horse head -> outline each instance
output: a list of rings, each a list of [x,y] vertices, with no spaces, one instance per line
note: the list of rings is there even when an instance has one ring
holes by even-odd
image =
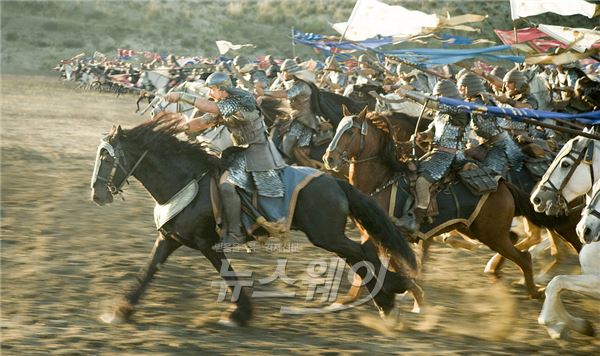
[[[587,244],[600,241],[600,181],[597,181],[594,186],[592,198],[591,199],[582,213],[582,218],[576,227],[576,231],[582,243]]]
[[[129,163],[125,155],[121,142],[124,135],[120,126],[113,126],[111,132],[105,137],[101,141],[98,147],[96,157],[91,183],[92,193],[92,200],[97,204],[102,206],[113,201],[113,196],[119,193],[127,178],[130,168],[126,165]]]
[[[567,142],[558,154],[541,180],[532,193],[530,199],[534,207],[537,212],[545,212],[549,215],[557,215],[567,212],[569,203],[575,199],[587,193],[591,190],[594,178],[600,169],[600,167],[594,167],[594,151],[600,149],[594,140],[582,137],[576,137]]]
[[[368,131],[368,123],[366,119],[367,106],[358,114],[351,114],[345,105],[343,107],[343,117],[337,127],[336,132],[325,153],[323,160],[327,169],[338,172],[347,164],[358,158],[363,152],[365,148],[366,138]]]
[[[163,113],[160,117],[145,122],[131,129],[124,130],[119,127],[114,127],[108,135],[102,139],[98,147],[91,183],[93,201],[100,205],[104,205],[113,202],[113,196],[122,193],[122,188],[129,177],[134,176],[148,191],[157,202],[164,203],[191,180],[208,172],[216,172],[220,170],[220,160],[206,152],[203,146],[184,139],[180,136],[184,131],[179,114]]]

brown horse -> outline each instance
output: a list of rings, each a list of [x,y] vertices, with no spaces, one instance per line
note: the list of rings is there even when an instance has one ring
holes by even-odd
[[[329,168],[335,170],[346,163],[350,164],[349,171],[349,182],[363,192],[372,196],[385,210],[389,211],[391,200],[392,182],[406,175],[406,169],[398,159],[397,146],[393,136],[393,127],[388,118],[376,113],[367,114],[365,109],[359,115],[346,114],[346,125],[340,124],[339,128],[334,139],[335,147],[330,146],[323,159]],[[446,221],[439,226],[445,226],[437,234],[455,230],[481,242],[508,259],[516,263],[523,272],[528,292],[532,298],[541,298],[543,294],[538,289],[533,280],[531,257],[528,252],[516,249],[510,233],[511,222],[516,212],[529,214],[534,210],[528,211],[516,203],[515,188],[500,180],[497,190],[489,195],[472,221],[468,224],[463,221]],[[439,206],[439,211],[443,210],[444,206]]]

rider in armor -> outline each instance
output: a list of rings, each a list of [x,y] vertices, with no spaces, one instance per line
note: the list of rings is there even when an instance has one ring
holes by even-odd
[[[431,150],[419,159],[419,173],[415,184],[416,198],[415,218],[418,226],[426,215],[430,200],[430,189],[433,184],[440,181],[451,169],[460,167],[467,162],[464,152],[469,139],[469,114],[457,111],[447,107],[441,107],[426,131],[418,133],[410,139],[419,142],[431,142]],[[441,80],[434,85],[433,95],[442,96],[460,100],[462,99],[455,84],[448,80]]]
[[[252,91],[255,85],[255,82],[259,82],[261,86],[265,87],[271,84],[264,70],[258,69],[256,64],[249,61],[246,57],[240,56],[236,56],[233,60],[233,64],[234,72],[236,72],[237,86],[247,91]]]
[[[302,148],[311,146],[312,134],[319,131],[321,126],[313,110],[311,101],[312,89],[308,82],[314,82],[314,75],[301,67],[293,60],[287,59],[282,63],[281,70],[284,80],[285,90],[265,90],[260,86],[256,86],[256,92],[258,96],[270,96],[289,100],[291,109],[291,123],[282,140],[282,150],[285,155],[290,158],[295,157],[294,151],[296,147]]]
[[[347,77],[341,70],[339,65],[336,60],[334,56],[329,56],[325,61],[325,66],[323,69],[323,73],[321,78],[319,87],[328,89],[334,92],[339,93],[344,89],[348,82]]]
[[[522,108],[538,110],[538,101],[530,94],[527,80],[523,72],[519,71],[517,67],[507,72],[503,79],[503,94],[495,96],[496,101],[499,102],[498,106],[503,107]],[[535,139],[546,140],[555,136],[555,133],[550,130],[540,128],[521,122],[502,118],[500,122],[503,127],[511,132],[517,138],[520,143],[526,143],[531,142]]]
[[[223,238],[218,248],[244,243],[246,238],[241,229],[241,202],[235,187],[241,188],[248,192],[257,192],[260,196],[273,197],[282,197],[284,193],[284,187],[278,171],[284,167],[285,163],[267,134],[267,129],[262,116],[252,93],[233,87],[229,76],[221,72],[215,72],[208,77],[206,83],[210,90],[210,95],[215,101],[210,100],[187,93],[169,93],[164,97],[170,102],[182,101],[193,105],[201,112],[212,114],[199,117],[188,122],[186,129],[188,133],[200,131],[217,124],[223,124],[231,131],[235,145],[247,148],[235,153],[231,164],[221,177],[219,187],[223,205],[225,218],[223,232]]]
[[[510,164],[517,172],[522,168],[522,164],[524,157],[519,147],[510,135],[501,126],[497,117],[483,113],[471,113],[471,127],[474,133],[482,139],[481,143],[487,147],[487,153],[485,158],[480,166],[489,170],[495,175],[504,176]],[[457,84],[459,91],[466,101],[484,105],[492,105],[489,101],[489,94],[486,90],[481,79],[476,75],[472,73],[466,73],[458,80]]]

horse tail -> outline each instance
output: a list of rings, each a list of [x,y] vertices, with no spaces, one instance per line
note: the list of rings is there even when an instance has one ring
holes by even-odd
[[[515,216],[523,216],[536,225],[540,227],[551,228],[555,227],[563,223],[568,218],[565,216],[558,217],[536,212],[532,204],[529,199],[531,196],[510,182],[504,181],[505,184],[513,196],[515,205]]]
[[[356,219],[359,224],[365,228],[374,241],[381,245],[388,250],[401,266],[406,266],[411,270],[406,272],[416,273],[416,257],[408,242],[391,221],[381,207],[374,201],[366,196],[344,180],[335,179],[344,192],[348,200],[351,216]]]

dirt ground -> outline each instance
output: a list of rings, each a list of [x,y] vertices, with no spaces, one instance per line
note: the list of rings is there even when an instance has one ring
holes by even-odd
[[[536,321],[543,302],[528,299],[523,286],[516,284],[521,274],[512,263],[506,264],[501,281],[493,280],[482,272],[491,253],[486,247],[473,251],[457,250],[443,244],[434,244],[422,280],[429,307],[421,314],[409,313],[413,302],[404,299],[399,303],[400,317],[397,325],[383,323],[371,302],[343,312],[312,315],[287,315],[280,313],[280,307],[317,308],[329,304],[319,299],[307,300],[310,281],[307,270],[313,261],[331,262],[332,254],[311,245],[301,233],[294,233],[292,251],[237,253],[231,254],[233,266],[239,271],[251,271],[255,281],[271,276],[275,271],[278,259],[287,259],[286,275],[298,281],[289,287],[282,282],[255,287],[260,291],[295,292],[295,297],[254,298],[256,317],[248,328],[231,329],[216,323],[229,304],[217,301],[219,290],[217,273],[198,252],[183,248],[177,251],[161,269],[142,301],[130,324],[104,325],[99,319],[142,265],[154,244],[153,201],[136,180],[126,187],[125,199],[101,208],[91,202],[89,184],[99,139],[117,122],[129,128],[145,119],[134,113],[134,97],[81,91],[48,77],[2,76],[1,117],[1,351],[3,355],[64,354],[202,354],[207,353],[386,354],[400,353],[430,355],[533,354],[599,354],[600,340],[574,335],[573,341],[556,343]],[[574,315],[587,317],[600,330],[599,303],[579,296],[565,293],[567,307]],[[345,274],[338,293],[345,293],[349,284]],[[566,269],[576,271],[576,259],[572,256]],[[542,266],[543,261],[536,261],[536,271]]]

